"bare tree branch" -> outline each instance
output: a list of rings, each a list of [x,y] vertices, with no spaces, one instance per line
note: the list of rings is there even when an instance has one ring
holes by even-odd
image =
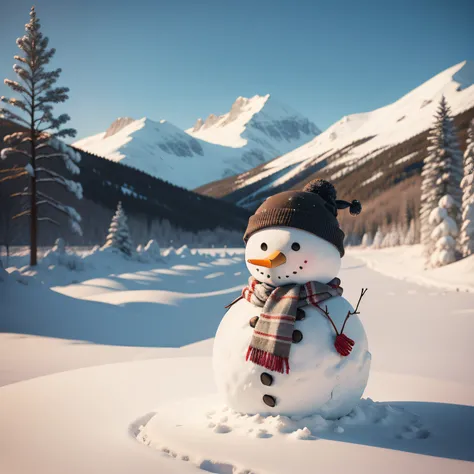
[[[31,213],[31,211],[29,209],[24,211],[20,213],[19,213],[12,217],[12,219],[16,219],[24,216],[32,214]]]
[[[1,179],[0,178],[0,183],[19,178],[23,176],[28,176],[29,174],[25,171],[23,172],[21,172],[15,175],[7,176]]]

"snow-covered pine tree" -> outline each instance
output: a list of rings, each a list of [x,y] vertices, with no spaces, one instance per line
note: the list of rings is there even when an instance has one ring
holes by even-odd
[[[390,244],[392,236],[391,237],[391,232],[388,232],[388,233],[384,235],[383,239],[380,245],[380,248],[388,248],[391,246]]]
[[[368,233],[364,233],[361,244],[361,246],[367,248],[371,246],[373,242],[372,235],[370,232],[366,232]]]
[[[82,199],[82,188],[79,183],[65,178],[57,172],[48,168],[48,162],[56,157],[63,160],[68,170],[73,174],[80,173],[77,164],[80,160],[80,154],[57,139],[75,136],[76,132],[73,128],[60,128],[71,118],[66,114],[53,116],[53,104],[65,102],[68,98],[69,88],[54,86],[61,73],[61,68],[46,72],[45,67],[56,53],[54,48],[48,49],[49,39],[43,36],[34,6],[30,12],[30,20],[25,27],[27,33],[16,41],[23,54],[14,56],[19,63],[13,66],[19,82],[5,79],[5,84],[21,96],[21,99],[0,97],[0,101],[18,109],[17,113],[7,108],[0,108],[0,117],[8,119],[23,127],[22,131],[5,136],[4,141],[7,146],[0,154],[3,159],[12,154],[18,154],[26,158],[26,165],[5,170],[7,174],[1,181],[23,178],[29,178],[29,184],[18,193],[14,193],[12,197],[28,197],[29,205],[27,209],[17,214],[14,218],[28,215],[30,219],[30,265],[37,265],[37,222],[44,221],[59,225],[56,220],[40,214],[40,210],[44,207],[54,208],[68,217],[73,231],[82,234],[79,223],[81,218],[74,208],[67,206],[45,193],[46,187],[58,184],[75,194],[78,199]]]
[[[450,113],[450,109],[443,95],[434,119],[434,123],[428,138],[429,143],[428,154],[425,158],[422,173],[420,221],[421,225],[421,242],[424,247],[424,251],[428,261],[433,252],[434,244],[431,235],[435,224],[430,224],[430,216],[433,209],[437,208],[440,199],[448,194],[452,199],[452,205],[449,209],[449,214],[458,226],[460,221],[461,193],[460,183],[462,178],[462,157],[457,138],[457,133]]]
[[[394,223],[392,226],[391,233],[391,247],[398,246],[400,245],[401,236],[400,231],[400,227],[399,225]]]
[[[459,242],[462,255],[466,257],[474,253],[474,119],[470,124],[468,131],[467,146],[464,155],[464,175],[461,183],[462,193],[462,221]]]
[[[382,244],[384,239],[384,236],[381,230],[379,229],[377,229],[377,230],[374,237],[372,245],[372,248],[377,249],[378,249],[382,248]]]
[[[400,236],[397,224],[393,223],[391,226],[389,231],[384,237],[381,244],[381,247],[384,248],[392,247],[400,245]]]
[[[109,228],[109,232],[107,238],[104,248],[111,248],[119,251],[128,256],[132,256],[133,245],[130,236],[127,222],[127,218],[120,201],[117,206],[117,210],[113,217]]]
[[[431,235],[433,251],[429,260],[430,266],[435,267],[443,266],[452,263],[456,260],[456,238],[458,235],[458,228],[454,219],[449,214],[450,209],[456,204],[450,195],[445,195],[439,200],[438,207],[432,210],[429,217],[429,223],[434,227]]]
[[[148,256],[149,259],[153,261],[157,261],[161,259],[161,253],[160,248],[156,240],[151,239],[147,244],[144,249],[144,253]]]
[[[416,242],[416,232],[415,223],[414,219],[412,219],[409,226],[408,230],[404,238],[403,243],[405,245],[414,245]]]

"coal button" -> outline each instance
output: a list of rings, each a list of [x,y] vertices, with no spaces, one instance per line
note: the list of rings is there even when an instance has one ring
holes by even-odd
[[[292,334],[292,341],[295,343],[299,343],[303,339],[303,335],[301,331],[297,330],[294,330]]]
[[[255,327],[259,318],[258,316],[255,316],[250,319],[249,323],[252,328],[256,328]]]
[[[262,384],[267,386],[271,386],[273,382],[273,376],[267,373],[262,373],[260,377],[261,382]]]
[[[305,311],[298,307],[296,315],[296,320],[299,321],[306,319],[305,318]]]
[[[275,407],[276,403],[276,399],[273,396],[269,395],[264,395],[263,398],[264,403],[268,406],[271,407]]]

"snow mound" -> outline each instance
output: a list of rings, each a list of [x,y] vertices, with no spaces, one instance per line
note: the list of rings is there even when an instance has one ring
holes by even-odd
[[[172,247],[168,247],[170,248],[165,249],[162,254],[164,258],[169,259],[173,259],[171,258],[176,257],[176,250]]]
[[[137,257],[138,261],[145,263],[157,262],[162,261],[160,248],[158,243],[155,240],[151,239],[145,246],[139,245],[136,250]]]
[[[48,267],[57,265],[65,267],[70,270],[77,271],[81,271],[85,269],[84,261],[82,257],[67,249],[64,241],[62,238],[58,238],[55,243],[52,249],[47,251],[41,260],[41,264]]]
[[[425,438],[430,434],[424,429],[418,416],[403,409],[392,406],[388,403],[375,402],[370,399],[362,399],[358,405],[348,415],[336,420],[325,419],[320,414],[304,417],[294,416],[290,417],[279,415],[275,416],[247,415],[235,412],[226,407],[206,413],[206,417],[209,421],[207,426],[217,433],[234,431],[241,435],[256,435],[260,438],[262,433],[268,436],[280,435],[288,435],[296,439],[309,439],[325,431],[345,432],[344,427],[351,426],[363,427],[376,425],[384,435],[394,436],[398,438]],[[228,431],[222,430],[223,422]]]
[[[180,258],[184,258],[188,257],[192,255],[191,251],[188,247],[187,245],[184,245],[181,247],[176,251],[176,255],[180,257]]]
[[[356,408],[348,415],[336,420],[328,420],[319,415],[299,417],[248,415],[238,413],[225,406],[217,405],[219,399],[213,395],[205,398],[185,400],[162,407],[144,426],[140,426],[136,433],[136,439],[141,443],[179,458],[189,460],[199,465],[199,457],[195,451],[202,442],[207,446],[213,446],[217,454],[224,446],[239,443],[239,439],[266,438],[290,443],[302,440],[307,442],[321,438],[346,440],[363,438],[368,435],[380,439],[423,440],[429,437],[430,433],[424,426],[419,416],[393,404],[382,402],[375,402],[370,399],[362,399]]]

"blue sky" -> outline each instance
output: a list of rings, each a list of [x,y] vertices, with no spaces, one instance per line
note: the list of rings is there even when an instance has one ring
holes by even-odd
[[[357,1],[349,0],[304,1],[254,0],[229,1],[223,0],[136,0],[124,2],[107,0],[38,0],[35,4],[43,29],[57,53],[52,65],[63,68],[60,84],[70,87],[70,100],[57,111],[70,113],[79,138],[105,130],[112,121],[119,116],[148,117],[156,120],[165,119],[183,128],[191,126],[198,117],[226,112],[237,97],[269,93],[307,116],[323,129],[344,115],[370,110],[389,103],[444,69],[466,59],[474,60],[474,2],[466,0]],[[0,77],[13,78],[13,55],[17,53],[16,38],[22,35],[32,0],[0,0]],[[0,95],[10,95],[10,90],[0,84]]]

